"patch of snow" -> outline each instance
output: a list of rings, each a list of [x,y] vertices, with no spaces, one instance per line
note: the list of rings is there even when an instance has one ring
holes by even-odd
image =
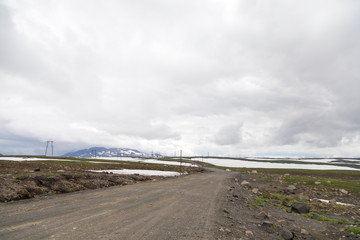
[[[124,157],[100,157],[96,159],[102,160],[100,159],[119,161],[126,161],[135,162],[150,163],[155,164],[172,165],[180,165],[180,163],[181,162],[175,161],[167,161],[155,159],[138,158]],[[181,165],[187,167],[198,167],[198,165],[194,165],[196,164],[182,162],[182,164]]]
[[[356,206],[354,204],[344,203],[340,202],[336,202],[337,205],[350,206]],[[314,201],[319,201],[327,203],[331,202],[329,201],[331,200],[321,199],[310,199],[310,201],[316,200]]]
[[[93,172],[111,172],[115,174],[122,174],[129,175],[136,174],[150,176],[162,176],[166,177],[173,176],[178,176],[181,174],[178,172],[169,171],[151,170],[133,169],[124,169],[120,170],[90,170]]]
[[[60,159],[50,158],[40,158],[32,157],[28,158],[24,157],[0,157],[0,160],[15,161],[49,161],[53,160],[58,161],[77,161],[75,160]]]
[[[360,170],[360,169],[357,169],[349,167],[332,165],[305,164],[290,163],[270,162],[250,161],[234,159],[207,158],[194,158],[191,160],[196,160],[209,163],[218,166],[228,167],[241,168],[267,168],[290,169],[302,169],[325,170]]]

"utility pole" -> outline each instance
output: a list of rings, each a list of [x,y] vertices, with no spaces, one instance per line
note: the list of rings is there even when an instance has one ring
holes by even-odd
[[[182,174],[182,150],[180,150],[180,177]]]
[[[50,143],[51,149],[51,156],[53,156],[53,142],[55,141],[47,141],[45,153],[45,156],[47,156],[47,153],[49,145]]]

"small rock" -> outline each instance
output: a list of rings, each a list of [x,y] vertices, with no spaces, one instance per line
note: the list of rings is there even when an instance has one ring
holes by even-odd
[[[295,202],[297,203],[293,203],[291,207],[291,210],[298,213],[309,213],[310,211],[310,209],[307,204],[300,202]]]
[[[288,173],[284,174],[284,176],[291,176],[289,175],[291,174]]]
[[[311,216],[311,219],[316,219],[320,216],[316,214],[315,214]]]
[[[337,200],[336,202],[336,199],[333,199],[329,200],[329,203],[334,204],[336,204]]]
[[[57,170],[57,172],[61,173],[65,172],[65,170]]]
[[[228,172],[232,171],[229,169],[224,170],[227,172]]]
[[[225,228],[225,232],[230,233],[231,233],[231,230],[227,228]]]
[[[300,200],[309,200],[310,198],[306,195],[304,193],[300,193],[298,196]]]
[[[252,170],[251,173],[255,174],[259,173],[255,170]]]
[[[280,234],[283,239],[288,240],[292,240],[294,237],[293,233],[285,229],[283,229]]]
[[[292,206],[287,203],[289,202],[287,202],[284,200],[283,199],[282,204],[282,205],[286,207],[290,207]]]
[[[315,185],[320,185],[322,183],[320,182],[315,182]]]
[[[235,182],[238,182],[238,178],[234,178]]]
[[[239,198],[239,195],[235,194],[231,195],[235,198]]]
[[[309,232],[305,229],[301,229],[301,234],[305,235],[309,235]]]
[[[276,221],[281,224],[286,224],[286,220],[281,220],[283,219]]]
[[[227,214],[231,213],[226,209],[223,209],[223,212]]]
[[[339,191],[344,194],[348,194],[348,191],[344,189],[340,189]]]
[[[287,188],[287,190],[292,191],[294,191],[296,188],[297,187],[293,185],[289,185]]]
[[[269,221],[263,221],[261,225],[262,226],[266,227],[270,227],[273,226],[273,223]]]
[[[258,215],[259,218],[264,219],[269,219],[268,213],[267,215],[265,212],[261,211]]]
[[[253,232],[249,230],[246,230],[245,232],[246,236],[253,236]]]
[[[248,181],[244,180],[241,182],[242,187],[243,186],[250,186],[250,183]]]
[[[255,195],[256,194],[260,191],[259,190],[258,188],[254,188],[253,190],[252,188],[252,191]]]

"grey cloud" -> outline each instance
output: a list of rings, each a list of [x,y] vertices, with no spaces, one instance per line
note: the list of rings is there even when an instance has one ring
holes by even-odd
[[[237,144],[241,142],[241,130],[242,124],[237,124],[233,125],[229,125],[222,128],[217,132],[214,138],[214,142],[219,145],[232,145]]]
[[[237,151],[236,146],[241,143],[251,152],[258,151],[266,152],[267,148],[287,146],[296,150],[303,147],[314,152],[319,148],[329,147],[334,151],[341,147],[343,139],[354,139],[360,135],[360,102],[358,96],[360,70],[357,65],[360,54],[359,41],[360,3],[353,1],[276,1],[270,3],[266,1],[210,2],[198,0],[189,2],[175,1],[126,2],[110,1],[100,5],[95,1],[67,1],[42,3],[38,1],[0,1],[0,35],[1,39],[0,50],[0,108],[8,110],[0,112],[0,119],[6,119],[10,123],[2,126],[24,137],[43,139],[49,131],[64,144],[75,140],[80,143],[93,144],[105,142],[109,144],[126,143],[126,138],[132,139],[132,145],[167,147],[190,146],[188,151],[214,148],[213,152],[232,151]],[[200,125],[207,125],[208,130],[197,137],[192,136]],[[226,125],[240,120],[243,124]],[[44,116],[51,116],[52,126]],[[354,140],[351,143],[355,150],[358,143]]]

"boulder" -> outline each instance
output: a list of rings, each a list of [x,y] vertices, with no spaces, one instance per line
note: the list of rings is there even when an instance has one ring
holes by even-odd
[[[298,202],[294,203],[293,203],[291,207],[291,210],[294,212],[303,214],[311,212],[310,211],[310,209],[306,203]]]

